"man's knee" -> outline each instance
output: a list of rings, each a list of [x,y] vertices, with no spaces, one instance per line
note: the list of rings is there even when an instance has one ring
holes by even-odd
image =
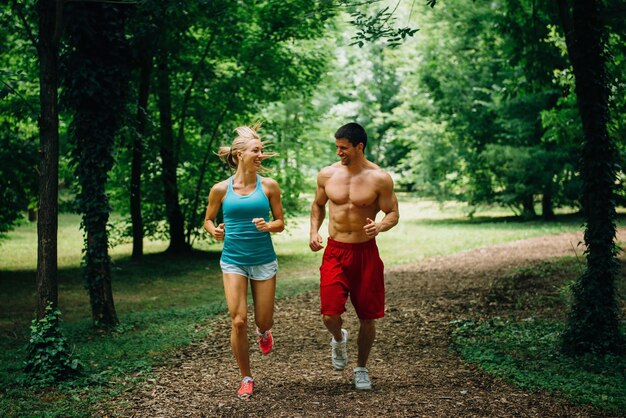
[[[321,317],[323,317],[323,321],[325,325],[329,326],[330,325],[334,325],[341,322],[341,316],[339,315],[327,315],[325,314]]]

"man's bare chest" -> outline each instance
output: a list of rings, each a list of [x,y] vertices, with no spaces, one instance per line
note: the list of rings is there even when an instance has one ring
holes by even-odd
[[[331,178],[326,185],[325,189],[328,197],[334,204],[338,205],[351,204],[360,207],[365,207],[375,205],[378,195],[372,183],[362,176],[350,178]]]

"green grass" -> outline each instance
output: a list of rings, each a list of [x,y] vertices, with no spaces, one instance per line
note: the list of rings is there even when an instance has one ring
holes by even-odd
[[[220,245],[206,241],[195,243],[196,251],[182,258],[162,255],[167,243],[145,241],[145,259],[140,264],[130,261],[130,246],[126,244],[112,248],[114,298],[121,325],[111,334],[96,331],[91,327],[89,303],[80,269],[82,242],[79,216],[63,214],[59,221],[59,306],[65,319],[64,330],[77,355],[86,366],[86,376],[53,389],[37,390],[24,387],[22,374],[23,348],[28,338],[28,326],[35,308],[36,228],[33,224],[19,226],[0,246],[4,256],[0,258],[0,384],[0,416],[79,416],[108,400],[147,376],[154,365],[166,361],[172,350],[205,337],[209,331],[206,320],[225,309],[219,264]],[[465,217],[463,205],[440,206],[431,202],[403,199],[400,207],[401,221],[399,226],[377,238],[386,265],[416,263],[428,257],[451,254],[463,250],[541,235],[580,230],[581,219],[564,216],[552,223],[514,221],[505,210],[491,209],[470,220]],[[277,289],[278,298],[316,288],[321,253],[312,253],[308,248],[308,218],[289,219],[288,231],[274,237],[280,265]],[[321,230],[326,237],[326,225]]]
[[[458,322],[453,337],[457,351],[467,361],[478,365],[487,372],[497,375],[525,390],[532,391],[545,391],[558,394],[572,402],[582,404],[589,404],[599,409],[615,413],[626,411],[626,355],[598,357],[591,356],[575,359],[563,355],[560,351],[560,337],[564,327],[563,323],[549,320],[533,319],[518,321],[495,318],[485,321],[466,321]]]
[[[495,280],[491,290],[487,297],[487,302],[495,302],[501,314],[490,318],[470,319],[454,321],[453,344],[456,351],[467,361],[528,391],[544,391],[556,394],[574,403],[591,405],[598,409],[613,413],[626,411],[626,354],[602,357],[591,355],[579,358],[573,358],[563,355],[560,350],[561,338],[571,301],[571,286],[584,268],[580,259],[573,257],[562,257],[531,265],[521,266]],[[616,279],[617,294],[623,297],[626,293],[626,264],[622,259],[622,267]],[[621,333],[626,336],[626,323],[623,323]]]

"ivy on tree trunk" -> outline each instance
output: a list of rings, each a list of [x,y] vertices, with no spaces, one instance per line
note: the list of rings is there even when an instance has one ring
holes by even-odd
[[[577,99],[584,133],[581,170],[582,184],[582,206],[586,224],[584,236],[587,264],[585,271],[574,286],[574,299],[569,318],[567,329],[563,337],[563,348],[566,353],[575,355],[587,353],[602,354],[621,350],[623,342],[619,332],[619,309],[615,285],[615,280],[619,266],[616,256],[618,250],[614,242],[616,233],[615,190],[618,166],[616,146],[608,131],[609,110],[605,63],[605,37],[600,0],[574,0],[571,14],[566,0],[558,0],[559,8],[566,39],[566,43],[575,78]]]
[[[129,49],[124,34],[125,11],[123,6],[101,3],[75,3],[67,6],[68,16],[68,51],[64,59],[64,70],[65,80],[64,101],[73,115],[68,135],[74,144],[73,160],[79,185],[76,203],[83,216],[81,225],[85,233],[84,275],[90,299],[93,320],[97,325],[112,326],[118,322],[113,299],[111,269],[107,231],[110,209],[105,186],[114,161],[113,153],[116,133],[122,123],[126,102],[129,74],[126,64],[129,60]]]

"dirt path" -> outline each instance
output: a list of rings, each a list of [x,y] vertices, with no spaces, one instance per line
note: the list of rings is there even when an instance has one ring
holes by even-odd
[[[273,332],[276,340],[275,350],[269,357],[262,357],[252,344],[251,359],[256,384],[254,397],[248,401],[239,401],[235,397],[239,376],[228,342],[229,322],[224,315],[212,321],[212,335],[204,341],[181,350],[166,366],[156,370],[157,379],[124,396],[127,407],[114,413],[120,416],[153,417],[275,416],[302,417],[380,416],[435,417],[475,416],[480,417],[552,417],[557,416],[578,417],[599,416],[588,408],[572,405],[549,395],[524,392],[461,361],[450,349],[450,320],[470,317],[480,306],[481,296],[496,278],[519,266],[553,257],[572,255],[581,237],[575,233],[538,238],[469,251],[448,257],[435,258],[420,264],[387,269],[387,310],[385,318],[378,322],[378,334],[368,365],[374,386],[372,392],[356,392],[351,382],[356,350],[357,322],[351,307],[346,316],[346,327],[350,332],[348,350],[351,363],[344,372],[335,372],[330,365],[329,337],[318,315],[318,295],[314,292],[278,301]]]

